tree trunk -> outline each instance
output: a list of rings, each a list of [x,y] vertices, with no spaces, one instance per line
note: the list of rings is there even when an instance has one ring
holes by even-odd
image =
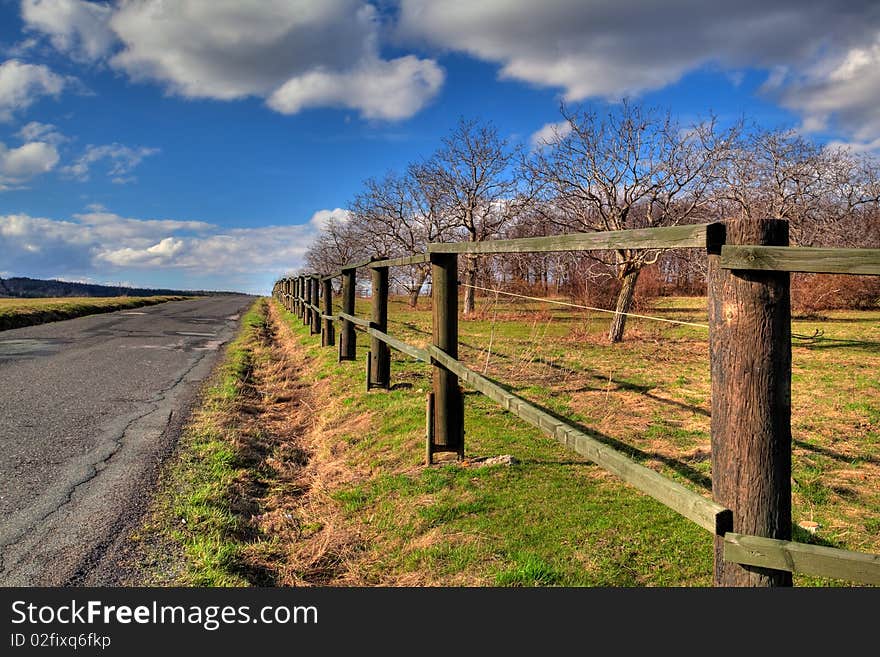
[[[622,287],[618,295],[616,305],[616,314],[614,315],[609,333],[609,338],[612,343],[616,343],[622,341],[627,318],[625,313],[629,312],[632,306],[636,284],[641,270],[637,269],[626,274],[623,279]]]
[[[476,266],[475,257],[471,255],[465,255],[465,279],[464,302],[463,315],[469,315],[473,313],[475,309],[475,289],[471,286],[475,286],[477,281],[476,272]]]
[[[410,288],[409,305],[412,308],[416,308],[421,291],[427,278],[427,271],[420,271],[418,275],[417,282]]]

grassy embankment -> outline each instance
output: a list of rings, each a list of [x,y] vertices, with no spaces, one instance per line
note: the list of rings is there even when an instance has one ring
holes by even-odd
[[[178,581],[203,584],[278,583],[651,586],[711,584],[711,538],[706,532],[567,450],[478,394],[467,393],[466,451],[469,458],[510,453],[520,462],[512,466],[423,466],[424,396],[430,385],[428,367],[394,353],[391,391],[364,392],[362,359],[367,341],[359,334],[359,363],[337,363],[335,349],[323,349],[297,318],[281,313],[291,332],[278,334],[298,361],[293,375],[314,392],[302,398],[311,420],[288,438],[305,450],[314,476],[292,488],[285,486],[277,451],[249,467],[235,436],[205,428],[206,441],[187,448],[198,484],[177,501],[171,524],[186,546],[188,568]],[[482,298],[477,318],[461,322],[461,359],[525,397],[593,431],[635,459],[708,496],[710,491],[708,346],[705,329],[632,320],[625,344],[611,345],[606,342],[607,317],[533,303],[498,303]],[[822,339],[795,342],[793,349],[793,521],[819,522],[815,535],[795,527],[796,540],[880,553],[880,312],[832,312],[822,319],[795,320],[796,334],[824,330]],[[242,365],[261,319],[252,317],[206,407],[234,400],[249,367]],[[430,313],[393,302],[389,332],[412,343],[425,345],[430,337]],[[665,299],[647,312],[690,321],[705,322],[704,299]],[[799,585],[836,585],[840,582],[796,575]],[[325,546],[318,567],[302,553],[314,553],[317,542]],[[247,506],[240,502],[241,489],[256,491]],[[368,316],[367,304],[359,301],[359,314]],[[322,467],[337,474],[321,478]]]
[[[59,298],[0,298],[0,330],[10,329],[56,321],[76,318],[82,316],[159,304],[189,298],[184,296],[157,296],[153,297],[81,297]]]

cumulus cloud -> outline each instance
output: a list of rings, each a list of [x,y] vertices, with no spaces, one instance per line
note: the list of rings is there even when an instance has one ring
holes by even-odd
[[[814,128],[834,114],[851,131],[861,126],[872,136],[880,135],[880,105],[872,101],[880,91],[877,41],[880,30],[880,5],[874,0],[819,0],[815,2],[743,0],[722,6],[700,0],[674,0],[662,3],[646,3],[641,0],[484,0],[402,0],[397,30],[402,43],[429,43],[441,49],[462,52],[499,65],[501,77],[559,89],[568,102],[598,96],[612,101],[665,87],[691,71],[704,67],[733,72],[756,67],[772,72],[766,92],[781,94],[784,104],[803,113]]]
[[[212,289],[239,289],[262,290],[280,272],[300,267],[306,249],[316,235],[323,218],[344,216],[345,211],[340,209],[318,211],[304,224],[243,228],[226,228],[206,222],[169,219],[143,219],[123,217],[100,208],[65,219],[34,217],[24,214],[0,215],[0,250],[4,255],[4,270],[10,275],[85,277],[106,280],[122,276],[146,285],[160,274],[180,282],[168,286],[187,287],[182,280],[210,280]]]
[[[388,61],[373,59],[354,70],[341,73],[314,71],[290,79],[269,97],[268,105],[277,111],[286,114],[296,113],[305,108],[328,106],[343,107],[358,110],[367,118],[398,120],[414,115],[438,92],[444,81],[445,73],[434,61],[407,56]]]
[[[105,62],[136,80],[152,80],[164,85],[169,92],[185,97],[230,100],[253,96],[266,98],[271,109],[288,114],[319,106],[351,108],[368,118],[395,120],[411,117],[439,92],[445,74],[435,61],[408,55],[387,61],[380,54],[380,15],[373,5],[363,0],[151,0],[121,3],[113,7],[77,0],[24,0],[21,16],[32,31],[45,34],[56,48],[71,55]]]
[[[160,149],[144,147],[133,148],[116,143],[106,145],[89,145],[83,154],[71,164],[62,168],[63,174],[80,181],[89,181],[92,166],[101,161],[108,161],[107,174],[114,183],[127,183],[136,179],[129,174],[147,157],[158,153]]]
[[[62,91],[68,82],[65,78],[54,73],[46,66],[25,63],[16,59],[11,59],[0,64],[0,122],[7,122],[12,120],[13,114],[29,107],[38,99],[43,96],[52,96],[57,97]]]
[[[17,188],[36,176],[49,172],[55,167],[59,160],[59,155],[54,145],[43,142],[35,142],[27,143],[17,148],[10,149],[0,141],[0,191]]]
[[[116,39],[108,26],[108,21],[112,14],[112,9],[104,4],[74,0],[23,0],[21,4],[21,14],[26,26],[31,30],[47,34],[55,48],[70,55],[76,60],[93,60],[107,54]]]
[[[185,248],[185,244],[182,240],[171,237],[167,237],[144,249],[137,249],[129,247],[118,249],[112,249],[101,252],[97,255],[97,259],[105,261],[118,266],[142,266],[153,267],[167,265]]]
[[[555,142],[559,139],[568,135],[572,129],[571,125],[568,121],[564,120],[558,122],[548,123],[544,125],[530,136],[529,142],[533,150],[537,150]]]

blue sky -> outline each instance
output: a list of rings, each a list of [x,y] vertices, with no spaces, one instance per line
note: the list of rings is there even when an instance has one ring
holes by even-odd
[[[363,180],[429,155],[461,116],[492,120],[506,138],[528,145],[532,134],[560,118],[559,103],[602,105],[628,96],[671,110],[684,124],[714,111],[724,123],[745,116],[768,127],[793,127],[815,138],[873,151],[880,146],[880,3],[771,1],[730,3],[556,0],[539,3],[523,0],[406,0],[371,3],[355,0],[147,0],[113,3],[72,0],[0,0],[0,276],[25,275],[162,287],[228,289],[266,293],[277,275],[300,267],[302,254],[323,220],[344,208]]]

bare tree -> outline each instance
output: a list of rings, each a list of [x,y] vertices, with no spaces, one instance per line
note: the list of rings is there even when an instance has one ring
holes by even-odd
[[[341,220],[334,217],[330,219],[307,250],[305,256],[306,265],[310,271],[326,275],[338,270],[345,264],[366,258],[366,245],[362,233],[356,224],[350,220]]]
[[[570,128],[568,134],[559,134],[547,147],[536,152],[531,168],[534,176],[542,182],[558,215],[565,217],[566,228],[587,231],[611,231],[647,227],[668,226],[691,222],[707,212],[713,198],[710,192],[716,171],[723,160],[727,142],[717,134],[714,119],[684,129],[668,115],[625,101],[601,118],[592,111],[570,112],[563,106],[562,113]],[[618,249],[610,253],[610,261],[621,285],[609,334],[611,342],[621,341],[625,328],[626,314],[630,311],[639,274],[643,267],[656,262],[660,252],[656,250]]]
[[[353,218],[352,223],[357,226],[363,242],[373,256],[384,258],[402,257],[424,253],[428,243],[449,238],[452,229],[448,216],[443,212],[442,196],[436,184],[436,179],[421,165],[414,164],[409,166],[402,176],[391,171],[381,180],[371,178],[364,181],[364,190],[356,196],[348,206]],[[420,264],[394,270],[393,282],[407,292],[411,306],[415,307],[422,289],[430,273],[429,264]]]
[[[443,145],[422,168],[423,175],[432,179],[432,185],[445,205],[445,212],[452,225],[460,229],[468,241],[477,242],[495,238],[506,223],[520,212],[527,201],[519,192],[520,172],[518,165],[520,153],[518,148],[512,147],[500,137],[494,124],[461,119],[455,129],[443,139]],[[465,276],[464,315],[473,313],[477,269],[474,256],[465,256]]]

